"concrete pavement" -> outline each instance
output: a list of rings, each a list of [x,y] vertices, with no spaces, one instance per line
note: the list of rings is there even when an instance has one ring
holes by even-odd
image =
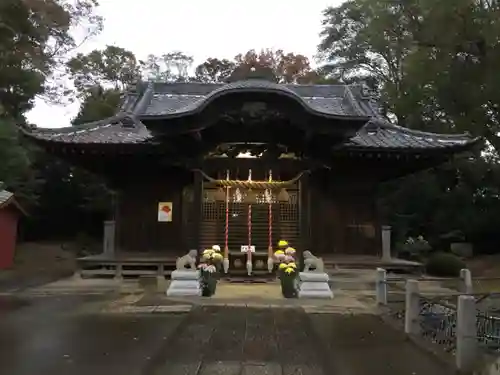
[[[149,314],[145,313],[103,314],[102,309],[118,298],[115,294],[92,295],[73,295],[65,294],[30,297],[0,296],[0,373],[12,375],[161,375],[241,375],[264,374],[341,375],[390,374],[407,375],[445,375],[454,373],[428,354],[423,352],[405,339],[402,333],[387,325],[377,315],[357,314],[308,314],[300,307],[253,308],[222,306],[194,306],[187,312]],[[138,298],[130,298],[130,303]]]

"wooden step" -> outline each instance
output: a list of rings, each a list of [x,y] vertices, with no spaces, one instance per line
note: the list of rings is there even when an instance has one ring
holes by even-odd
[[[242,277],[235,276],[231,276],[223,279],[226,281],[232,283],[271,283],[276,281],[276,277],[269,277],[267,278],[261,277],[245,276],[247,277],[241,276]]]

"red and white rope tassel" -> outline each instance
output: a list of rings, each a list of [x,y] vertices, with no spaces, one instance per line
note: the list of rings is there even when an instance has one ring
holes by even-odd
[[[247,219],[248,233],[248,242],[247,259],[246,264],[247,274],[250,276],[252,273],[252,253],[251,249],[252,243],[252,205],[250,202],[248,205],[248,215]],[[253,170],[249,169],[248,181],[252,181],[252,171]]]
[[[224,190],[226,190],[225,199],[225,235],[224,252],[223,265],[224,273],[228,273],[229,265],[229,251],[228,247],[229,227],[229,208],[230,192],[230,188],[229,186]],[[229,170],[227,170],[226,173],[226,180],[229,180]]]

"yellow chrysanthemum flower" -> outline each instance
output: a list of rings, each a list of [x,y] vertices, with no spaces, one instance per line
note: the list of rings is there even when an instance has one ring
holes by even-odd
[[[296,252],[296,250],[292,247],[288,247],[285,249],[285,253],[288,254],[295,254]]]
[[[282,262],[279,266],[280,271],[282,269],[283,269],[287,268],[287,264],[283,263]]]
[[[278,250],[273,254],[276,256],[283,255],[285,254],[284,251],[280,250]]]
[[[291,267],[287,267],[289,268],[286,268],[284,272],[288,274],[290,274],[296,271],[295,270],[295,269]]]
[[[296,264],[293,262],[289,263],[288,262],[287,267],[295,268],[293,269],[297,268]]]
[[[210,255],[214,253],[215,251],[212,249],[206,249],[203,251],[203,255]]]
[[[288,246],[288,242],[285,240],[281,240],[278,242],[278,246],[280,247],[284,247]]]
[[[222,260],[223,258],[223,256],[219,253],[216,252],[211,255],[212,259],[217,260]]]

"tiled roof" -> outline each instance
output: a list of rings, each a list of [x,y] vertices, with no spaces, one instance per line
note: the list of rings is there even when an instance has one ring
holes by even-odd
[[[440,134],[418,131],[409,129],[395,125],[380,119],[372,119],[369,123],[362,128],[355,136],[342,145],[347,148],[354,148],[386,150],[411,149],[417,150],[428,149],[443,149],[453,147],[463,147],[478,141],[465,134],[453,135],[455,134]]]
[[[0,208],[5,204],[13,197],[13,193],[10,192],[6,190],[1,190],[0,188]]]
[[[135,144],[150,143],[154,137],[141,120],[154,116],[165,117],[182,115],[198,109],[216,96],[235,90],[263,90],[267,92],[277,92],[292,97],[307,106],[309,110],[341,117],[353,117],[358,119],[366,119],[367,123],[355,136],[345,142],[342,147],[350,149],[395,150],[410,149],[415,150],[455,148],[460,150],[478,141],[467,135],[450,135],[421,132],[394,125],[381,117],[374,102],[361,85],[346,86],[342,85],[280,85],[265,81],[251,80],[226,84],[172,83],[140,84],[135,91],[125,96],[119,113],[111,118],[79,126],[56,129],[37,128],[23,131],[27,136],[42,141],[79,144]],[[335,126],[334,119],[331,126]]]
[[[24,209],[17,201],[14,196],[14,194],[6,190],[2,189],[1,185],[3,184],[0,181],[0,210],[4,208],[13,206],[14,207],[22,214],[28,216],[28,214]]]
[[[387,150],[410,149],[418,150],[456,147],[460,148],[478,141],[466,135],[449,135],[421,132],[408,129],[387,123],[372,121],[364,127],[353,137],[344,143],[343,147],[351,149],[366,149]],[[153,138],[150,132],[144,126],[138,129],[126,128],[119,124],[107,123],[84,128],[77,127],[49,130],[37,129],[29,133],[29,136],[39,140],[64,143],[95,144],[137,144],[150,142]]]
[[[67,143],[106,144],[121,144],[142,143],[152,138],[150,132],[135,117],[128,114],[122,114],[111,118],[78,126],[73,126],[62,128],[47,129],[43,128],[36,128],[28,130],[24,130],[25,134],[36,139],[54,142]]]
[[[146,88],[143,95],[144,102],[137,101],[135,109],[139,109],[136,115],[150,117],[172,117],[196,112],[216,98],[232,93],[255,92],[273,93],[286,96],[298,102],[308,111],[322,115],[338,117],[369,117],[370,113],[365,112],[356,105],[356,100],[349,86],[343,85],[286,85],[260,80],[248,80],[234,82],[227,84],[201,84],[195,83],[173,84],[154,84]]]

